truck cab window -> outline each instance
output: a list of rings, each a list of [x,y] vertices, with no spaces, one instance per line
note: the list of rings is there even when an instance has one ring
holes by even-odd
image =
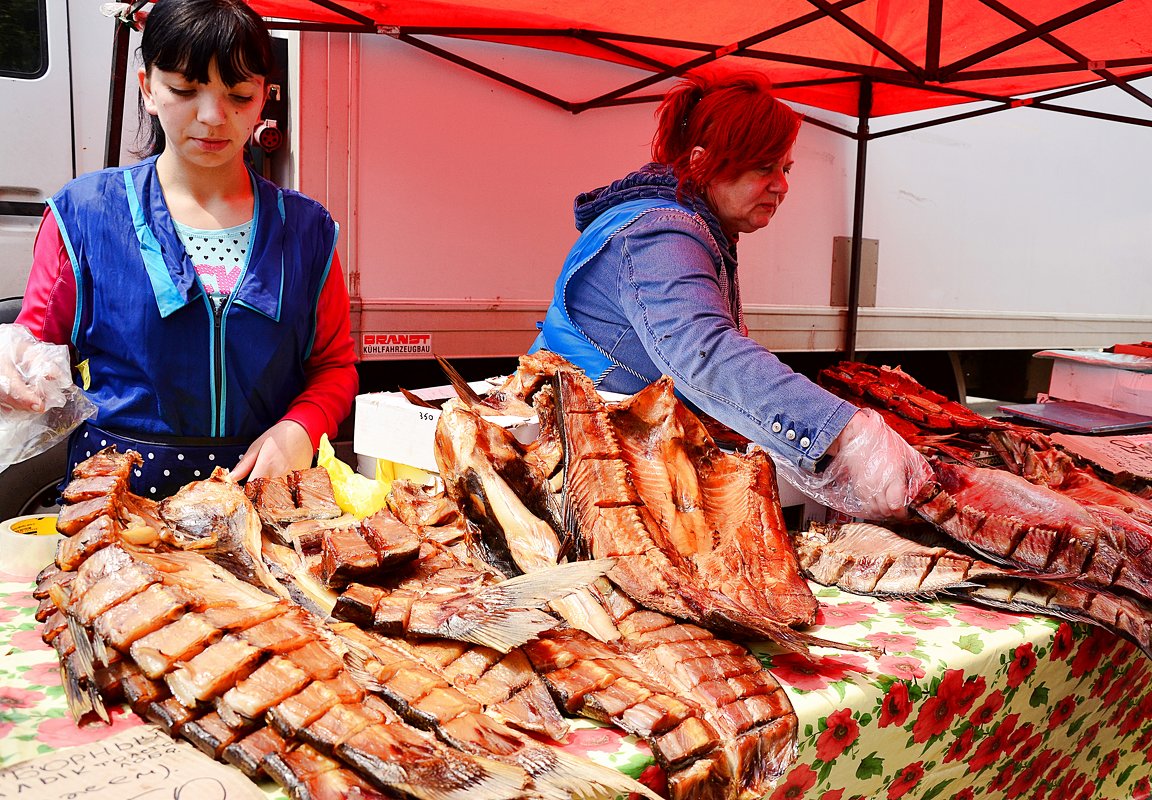
[[[38,78],[46,72],[48,65],[45,0],[5,0],[0,6],[0,76],[28,79]]]

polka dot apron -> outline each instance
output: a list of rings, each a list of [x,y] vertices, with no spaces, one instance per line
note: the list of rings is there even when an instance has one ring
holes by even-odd
[[[67,477],[71,475],[72,469],[79,463],[107,446],[115,446],[121,453],[132,449],[140,454],[144,464],[134,469],[129,481],[134,494],[158,500],[173,494],[188,482],[206,479],[217,466],[229,469],[235,466],[252,442],[229,438],[184,438],[162,441],[133,438],[107,431],[86,422],[74,431],[70,439]]]

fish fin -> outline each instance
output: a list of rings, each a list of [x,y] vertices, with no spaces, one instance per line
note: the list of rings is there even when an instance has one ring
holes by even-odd
[[[659,796],[646,786],[616,769],[558,749],[552,749],[556,756],[556,763],[547,774],[532,774],[536,783],[552,786],[563,792],[564,797],[586,800],[611,800],[619,796],[634,795],[659,800]]]
[[[106,724],[110,724],[111,720],[102,699],[95,686],[90,680],[84,679],[73,670],[71,659],[63,659],[59,665],[68,711],[78,726],[91,712],[97,714]]]
[[[438,633],[443,637],[487,647],[505,653],[537,637],[542,633],[558,626],[560,621],[543,611],[534,608],[522,609],[506,609],[487,612],[473,619],[470,615],[454,614],[443,622]]]
[[[380,788],[420,800],[519,800],[535,796],[528,788],[531,782],[527,774],[518,766],[476,756],[470,756],[460,753],[446,764],[442,758],[424,759],[415,763],[386,760],[377,754],[363,750],[350,741],[337,746],[339,758]]]
[[[762,625],[771,640],[785,650],[812,658],[809,648],[814,647],[822,647],[844,651],[868,653],[877,656],[884,654],[879,648],[833,641],[812,635],[781,624],[779,625]]]
[[[427,401],[410,391],[402,387],[398,387],[399,391],[406,400],[413,405],[419,407],[435,409],[439,410],[436,405]]]
[[[80,668],[79,676],[90,681],[94,679],[95,652],[86,630],[78,619],[67,613],[66,618],[69,632],[74,641],[76,653],[76,661]]]
[[[344,663],[354,681],[366,690],[376,693],[382,692],[385,688],[370,672],[367,668],[367,662],[374,658],[370,650],[359,643],[342,638],[342,643],[346,648],[343,658]]]
[[[539,607],[554,599],[571,593],[592,583],[611,569],[615,562],[614,557],[596,560],[571,562],[515,577],[483,588],[476,593],[476,600],[493,609]]]
[[[104,666],[110,665],[110,656],[108,647],[102,636],[94,632],[91,638],[93,654],[97,661]]]
[[[557,626],[559,621],[539,608],[549,602],[569,595],[601,578],[614,562],[613,558],[563,564],[513,578],[478,590],[449,616],[443,619],[435,631],[420,631],[492,648],[505,653]]]
[[[107,725],[111,725],[112,721],[97,687],[93,682],[88,685],[87,691],[92,708],[101,720]]]
[[[454,366],[441,356],[435,355],[436,360],[448,379],[454,390],[463,402],[470,406],[483,405],[483,399],[468,383],[464,377],[458,372]]]

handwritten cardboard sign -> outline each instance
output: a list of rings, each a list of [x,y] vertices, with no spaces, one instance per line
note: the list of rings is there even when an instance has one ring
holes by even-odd
[[[1112,473],[1129,473],[1145,479],[1152,479],[1152,434],[1101,436],[1080,436],[1065,434],[1051,434],[1052,440],[1072,452],[1085,458]]]
[[[0,770],[0,799],[13,798],[71,800],[266,800],[266,794],[236,769],[215,761],[185,742],[177,741],[153,726],[138,726],[92,744],[62,749]]]

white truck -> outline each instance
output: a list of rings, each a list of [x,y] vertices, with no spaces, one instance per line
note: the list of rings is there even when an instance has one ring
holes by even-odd
[[[575,194],[618,178],[648,159],[653,105],[630,105],[573,115],[385,36],[283,31],[287,51],[285,144],[268,158],[271,176],[324,202],[342,225],[340,249],[352,299],[353,329],[361,348],[364,390],[418,385],[433,353],[483,366],[524,352],[549,301],[556,272],[575,236],[570,210]],[[866,242],[856,351],[871,358],[906,365],[919,378],[948,392],[1015,399],[1036,390],[1029,354],[1052,347],[1094,347],[1152,338],[1152,247],[1152,197],[1146,188],[1152,165],[1148,128],[1021,108],[875,141],[870,145],[864,227]],[[104,165],[115,22],[100,15],[97,0],[9,0],[0,29],[0,298],[21,295],[43,200],[72,176]],[[855,143],[814,124],[801,131],[788,201],[771,227],[741,241],[742,293],[751,334],[805,371],[835,357],[844,344],[846,238],[850,234]],[[622,67],[557,54],[479,43],[460,43],[466,55],[563,93],[622,84]],[[127,74],[122,161],[136,134],[136,37]],[[1123,114],[1139,103],[1118,91],[1094,102]],[[819,110],[801,110],[851,129],[853,122]]]

